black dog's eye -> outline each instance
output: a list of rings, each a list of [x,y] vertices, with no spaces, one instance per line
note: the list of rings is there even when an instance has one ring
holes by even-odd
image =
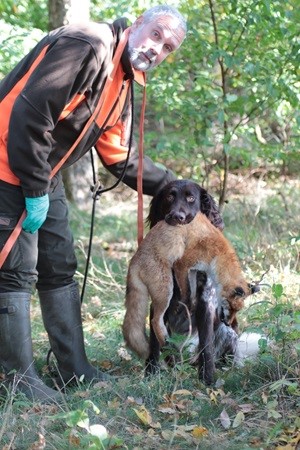
[[[192,203],[195,202],[195,197],[191,195],[190,196],[186,196],[188,197],[186,198],[188,203]]]
[[[170,194],[166,197],[166,199],[169,203],[173,202],[174,198],[174,195]]]

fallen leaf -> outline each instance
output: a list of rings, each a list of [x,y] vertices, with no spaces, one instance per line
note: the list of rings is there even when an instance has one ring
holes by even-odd
[[[170,441],[174,436],[174,432],[169,430],[163,430],[161,433],[162,438],[165,440]]]
[[[186,395],[192,395],[192,394],[189,390],[183,389],[179,390],[177,390],[171,394],[173,395],[171,396]]]
[[[120,347],[117,352],[119,357],[123,360],[127,361],[131,361],[132,359],[132,358],[128,351],[124,347]]]
[[[252,411],[253,409],[253,405],[251,404],[241,404],[237,406],[239,407],[239,408],[243,413],[247,413]]]
[[[190,432],[194,430],[198,425],[194,424],[190,425],[178,425],[178,429],[183,429],[184,431],[188,431]]]
[[[111,408],[119,408],[120,406],[120,400],[117,398],[113,399],[112,401],[108,401],[108,406]]]
[[[98,382],[94,384],[93,383],[93,388],[100,389],[106,389],[110,384],[110,382],[108,381],[100,381]]]
[[[228,429],[230,428],[231,422],[231,421],[227,412],[224,408],[220,415],[220,420],[223,427],[223,428]]]
[[[198,439],[208,435],[208,431],[205,427],[199,426],[198,426],[193,429],[192,434],[193,437]]]
[[[45,437],[40,433],[39,432],[39,437],[38,441],[34,442],[29,448],[29,450],[43,450],[45,448],[46,444]]]
[[[100,366],[101,368],[106,369],[107,369],[107,370],[112,368],[112,362],[108,360],[103,360],[102,362],[101,360]]]
[[[80,438],[76,435],[71,432],[70,436],[69,437],[69,445],[70,443],[72,447],[79,447],[80,443]]]
[[[232,426],[233,428],[237,428],[238,427],[244,422],[245,418],[244,414],[241,410],[240,413],[239,411],[234,419]]]
[[[148,425],[152,428],[155,429],[161,429],[161,424],[158,422],[152,422]]]
[[[151,415],[148,411],[144,406],[141,406],[140,409],[137,409],[133,408],[133,409],[135,413],[138,417],[143,425],[151,426],[149,425],[152,423],[152,419]]]
[[[149,428],[149,429],[147,433],[148,436],[150,437],[154,437],[156,434],[155,430],[153,428]]]
[[[141,398],[137,398],[135,399],[134,397],[128,396],[126,400],[126,403],[131,404],[141,405],[140,406],[143,404],[143,399]]]
[[[158,411],[164,414],[174,414],[176,413],[176,409],[169,407],[162,407],[158,408]]]
[[[175,436],[180,438],[184,439],[189,442],[191,439],[190,433],[189,435],[184,429],[183,429],[179,427],[175,430]]]
[[[261,396],[262,398],[263,403],[266,404],[267,404],[268,398],[267,394],[264,392],[263,392]]]

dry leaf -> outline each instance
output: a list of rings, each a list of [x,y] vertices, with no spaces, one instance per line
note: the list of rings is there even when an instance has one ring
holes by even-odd
[[[104,360],[100,363],[100,367],[104,369],[108,369],[107,370],[112,368],[112,362],[108,360]]]
[[[134,397],[130,396],[128,396],[126,400],[126,403],[131,404],[135,404],[141,406],[143,403],[143,399],[141,398],[137,398],[135,399]]]
[[[192,394],[189,390],[183,389],[179,389],[181,390],[176,390],[176,391],[172,393],[172,398],[173,396],[184,395],[192,395]]]
[[[46,444],[45,437],[40,433],[39,432],[39,437],[38,441],[34,442],[29,448],[29,450],[43,450],[45,448]]]
[[[179,430],[180,429],[184,429],[182,430],[188,431],[190,432],[194,430],[198,425],[194,424],[190,424],[192,425],[178,425]]]
[[[227,412],[224,408],[220,415],[220,420],[223,427],[223,428],[228,429],[230,428],[231,422],[231,421]]]
[[[109,387],[110,383],[109,381],[100,381],[98,382],[94,384],[93,383],[93,388],[96,389],[103,389],[101,388],[105,389]]]
[[[191,441],[191,437],[190,434],[188,434],[185,430],[180,427],[178,427],[175,432],[175,436],[184,439],[189,442]]]
[[[128,351],[124,347],[120,347],[117,351],[118,356],[123,360],[127,361],[131,361],[132,359],[132,358]]]
[[[164,430],[161,432],[161,436],[162,436],[164,440],[170,441],[174,436],[174,432],[169,430]]]
[[[233,428],[237,428],[239,426],[244,422],[245,418],[244,414],[241,410],[240,412],[238,412],[233,422],[232,426]]]
[[[208,431],[205,427],[199,426],[198,426],[193,429],[192,434],[193,437],[198,439],[208,435]]]
[[[147,433],[147,434],[149,437],[153,437],[157,434],[156,433],[153,428],[149,428],[148,432]]]
[[[69,437],[69,444],[73,447],[79,447],[80,443],[80,438],[72,433],[71,433]]]
[[[117,398],[113,399],[112,401],[108,401],[108,404],[109,408],[116,408],[116,409],[120,407],[120,400]]]
[[[296,448],[295,446],[291,444],[286,444],[288,445],[281,446],[277,446],[276,449],[277,450],[295,450]]]
[[[176,413],[176,409],[169,407],[162,407],[158,408],[158,411],[165,414],[174,414]]]
[[[239,407],[239,408],[243,413],[247,413],[252,411],[253,409],[253,405],[251,404],[241,404],[237,406]]]
[[[268,400],[268,396],[264,391],[261,396],[262,398],[263,403],[266,404],[267,404]]]
[[[144,406],[141,406],[140,409],[137,409],[133,408],[134,411],[140,420],[143,425],[151,426],[149,425],[152,423],[152,419],[151,415],[148,411]]]

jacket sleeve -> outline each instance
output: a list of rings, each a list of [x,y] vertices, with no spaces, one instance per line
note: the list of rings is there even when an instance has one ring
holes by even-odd
[[[125,165],[128,152],[128,148],[125,137],[126,128],[120,119],[114,127],[107,131],[101,136],[96,145],[96,149],[105,168],[118,178],[120,177]],[[171,181],[176,179],[175,175],[169,170],[162,165],[156,165],[148,156],[143,156],[143,193],[147,195],[153,196],[166,184]],[[133,142],[129,157],[127,166],[123,181],[127,185],[136,191],[137,189],[138,155],[135,142]]]
[[[51,45],[42,60],[29,78],[25,86],[16,99],[12,111],[9,125],[8,142],[8,149],[9,163],[12,170],[19,179],[25,196],[33,197],[43,195],[48,192],[51,168],[48,162],[48,158],[52,148],[52,133],[64,107],[77,93],[84,92],[87,88],[86,82],[91,83],[97,72],[99,64],[89,43],[82,41],[75,41],[64,37],[57,40],[54,45]]]

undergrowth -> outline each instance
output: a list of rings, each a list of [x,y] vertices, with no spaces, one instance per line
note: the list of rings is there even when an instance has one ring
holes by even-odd
[[[89,273],[82,307],[83,311],[86,348],[90,361],[112,376],[111,381],[88,385],[80,381],[76,387],[70,388],[62,403],[55,405],[32,404],[13,389],[2,394],[0,408],[0,450],[126,449],[220,449],[225,450],[268,449],[289,450],[296,449],[300,442],[300,347],[299,254],[300,250],[299,221],[300,217],[299,198],[299,183],[277,185],[265,192],[253,192],[248,197],[236,195],[232,197],[224,212],[226,234],[233,243],[242,261],[243,268],[249,280],[261,282],[261,291],[247,302],[239,320],[242,331],[260,333],[260,353],[256,358],[247,360],[243,367],[236,367],[230,361],[218,367],[216,383],[208,388],[197,379],[196,367],[190,366],[188,352],[183,347],[180,361],[173,370],[163,367],[158,376],[145,379],[143,375],[143,363],[127,351],[122,338],[121,325],[124,313],[124,296],[127,265],[136,247],[136,216],[134,203],[127,199],[121,208],[111,209],[112,196],[101,198],[96,220]],[[82,287],[88,244],[90,214],[71,205],[70,211],[79,264],[77,278]],[[49,345],[42,323],[37,299],[34,296],[32,306],[34,350],[38,369],[48,384],[52,384],[46,365],[46,356]]]

